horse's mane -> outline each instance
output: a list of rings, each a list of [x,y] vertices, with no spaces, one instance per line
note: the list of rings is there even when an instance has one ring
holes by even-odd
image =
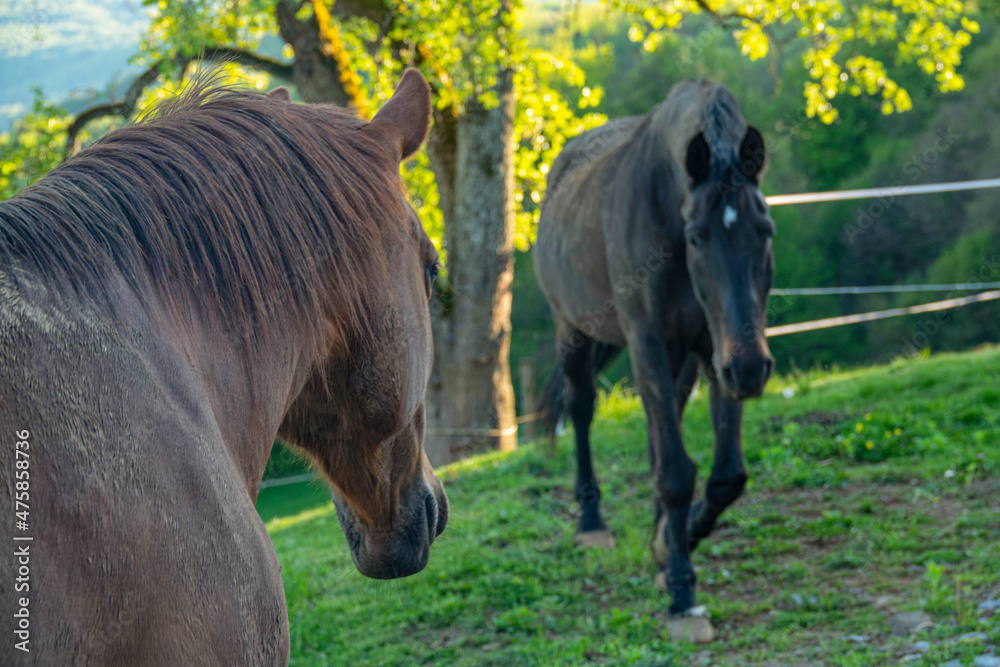
[[[713,174],[719,179],[737,166],[739,148],[748,127],[736,99],[726,87],[717,83],[699,80],[685,80],[674,86],[663,103],[657,106],[650,115],[649,131],[662,138],[667,144],[675,164],[682,169],[685,164],[688,145],[698,132],[703,132],[712,154]]]
[[[551,193],[571,174],[590,165],[603,153],[629,142],[642,159],[661,160],[663,150],[668,150],[671,157],[670,172],[678,176],[683,176],[688,145],[698,132],[703,132],[712,154],[713,174],[717,180],[729,180],[738,168],[738,151],[747,127],[738,103],[730,91],[723,85],[707,81],[689,79],[674,85],[665,100],[644,116],[631,116],[611,120],[570,140],[553,163],[547,181],[547,190]]]
[[[716,84],[710,88],[706,97],[705,107],[704,134],[713,156],[713,160],[726,167],[737,162],[739,147],[748,128],[737,102],[730,91],[724,86]]]
[[[108,275],[120,274],[145,301],[151,294],[176,311],[208,315],[237,335],[276,332],[296,317],[317,328],[328,322],[367,329],[365,299],[386,271],[382,237],[383,221],[400,224],[405,207],[390,152],[359,129],[365,124],[346,110],[322,106],[291,105],[260,94],[217,85],[211,77],[202,77],[182,95],[166,103],[144,120],[111,133],[8,201],[0,203],[0,270],[23,269],[42,276],[50,287],[70,290],[81,298],[101,300],[108,291]]]

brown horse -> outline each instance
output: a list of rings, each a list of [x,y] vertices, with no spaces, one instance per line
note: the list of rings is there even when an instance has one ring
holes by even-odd
[[[148,120],[112,133],[0,207],[0,427],[4,449],[2,501],[8,516],[20,510],[0,587],[4,634],[0,663],[60,665],[277,665],[289,661],[288,617],[276,554],[254,506],[270,447],[276,433],[305,449],[328,479],[354,561],[361,573],[378,578],[405,577],[426,567],[431,541],[445,529],[447,499],[423,452],[425,390],[432,354],[428,301],[437,264],[437,254],[401,191],[398,164],[421,147],[429,124],[429,88],[417,71],[407,71],[393,97],[369,124],[340,108],[291,104],[285,91],[269,96],[218,88],[204,81]]]
[[[665,101],[645,116],[616,120],[571,141],[552,167],[534,254],[538,278],[553,310],[561,365],[545,393],[546,408],[553,423],[566,405],[575,427],[578,458],[576,492],[582,511],[575,541],[582,546],[610,546],[613,542],[599,510],[600,491],[591,460],[589,430],[594,408],[594,374],[628,345],[634,374],[646,412],[657,509],[652,552],[661,569],[658,580],[672,595],[671,614],[684,615],[696,609],[690,551],[711,532],[720,513],[740,495],[747,479],[741,449],[742,399],[760,394],[773,366],[764,333],[773,263],[770,238],[775,230],[758,185],[765,158],[762,136],[745,122],[733,95],[723,86],[690,80],[675,87]],[[711,412],[716,437],[715,460],[704,498],[692,507],[696,470],[681,441],[680,418],[696,379],[700,362],[711,382]]]

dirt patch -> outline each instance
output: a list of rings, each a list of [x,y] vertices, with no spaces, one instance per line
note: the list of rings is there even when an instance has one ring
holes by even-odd
[[[780,425],[786,423],[795,423],[801,425],[817,425],[827,427],[837,425],[849,420],[850,414],[844,411],[815,411],[794,416],[778,415],[772,415],[767,422],[772,425]]]

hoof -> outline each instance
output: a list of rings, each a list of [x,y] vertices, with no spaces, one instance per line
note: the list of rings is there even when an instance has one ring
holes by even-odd
[[[615,545],[615,541],[609,530],[604,530],[592,531],[577,533],[574,536],[574,544],[579,547],[587,549],[594,548],[613,548]]]
[[[680,642],[686,641],[695,644],[708,644],[714,640],[716,633],[710,622],[708,613],[704,606],[697,606],[679,615],[671,616],[667,622],[669,638],[673,641]]]

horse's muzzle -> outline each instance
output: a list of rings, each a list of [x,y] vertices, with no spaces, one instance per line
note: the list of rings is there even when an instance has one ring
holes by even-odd
[[[413,575],[423,570],[428,565],[431,542],[444,531],[448,517],[448,501],[440,482],[435,478],[432,483],[422,480],[414,485],[409,492],[405,494],[392,526],[382,529],[369,527],[358,520],[345,503],[335,501],[337,514],[349,545],[353,561],[361,574],[376,579],[392,579]]]
[[[719,369],[719,375],[723,391],[731,400],[740,400],[760,396],[771,373],[774,365],[774,359],[770,354],[733,357]]]

